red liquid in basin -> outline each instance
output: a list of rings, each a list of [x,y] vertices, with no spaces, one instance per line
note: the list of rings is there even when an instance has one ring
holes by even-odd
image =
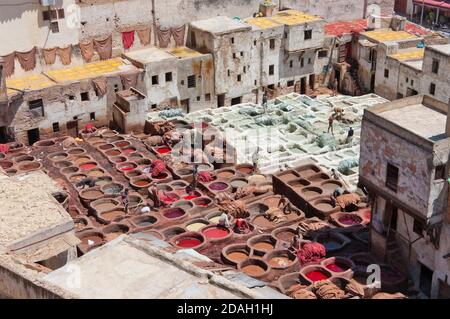
[[[214,239],[222,238],[226,237],[229,233],[227,230],[227,229],[216,227],[212,227],[214,228],[209,228],[203,231],[203,233],[206,237]]]
[[[160,154],[165,154],[171,152],[171,149],[168,147],[160,147],[162,148],[158,148],[157,151]]]
[[[178,208],[173,208],[175,209],[171,209],[165,213],[164,214],[165,217],[171,219],[180,217],[184,215],[185,213],[182,209]]]
[[[199,239],[191,237],[184,237],[186,238],[181,238],[181,239],[177,241],[176,245],[183,248],[190,248],[195,247],[201,244],[202,243]]]
[[[345,225],[354,225],[361,224],[362,220],[359,216],[355,215],[348,214],[344,216],[343,216],[338,219],[340,223],[344,224]]]
[[[130,171],[134,169],[134,167],[130,166],[128,166],[130,167],[126,166],[119,169],[122,171]]]
[[[307,278],[313,282],[315,282],[328,279],[329,277],[324,273],[320,271],[311,271],[305,275]]]
[[[93,163],[86,163],[88,164],[84,164],[80,165],[80,168],[83,169],[91,169],[96,167],[97,165]]]
[[[347,270],[348,269],[345,265],[337,263],[333,263],[328,265],[327,264],[326,268],[334,272],[343,272]]]
[[[194,196],[189,195],[188,196],[184,196],[183,199],[188,200],[194,199],[200,197],[198,196],[192,195]]]
[[[226,189],[229,186],[225,183],[220,182],[216,182],[214,183],[209,186],[211,190],[215,190],[218,191]]]

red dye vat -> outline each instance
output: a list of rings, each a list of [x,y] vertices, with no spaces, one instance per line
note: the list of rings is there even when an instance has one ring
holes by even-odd
[[[134,169],[134,167],[132,166],[123,166],[125,167],[121,167],[120,170],[123,171],[130,171]]]
[[[346,266],[339,263],[332,263],[328,265],[327,264],[326,268],[334,272],[343,272],[347,270],[348,268]]]
[[[122,150],[122,153],[126,153],[127,154],[135,152],[135,149],[131,148],[127,148],[127,149]]]
[[[226,183],[220,182],[217,182],[213,183],[208,187],[212,190],[221,191],[221,190],[225,190],[228,186]]]
[[[156,150],[159,154],[165,154],[171,152],[171,149],[168,147],[161,147]]]
[[[172,219],[180,217],[184,215],[186,213],[180,208],[174,208],[169,210],[163,215],[167,218]]]
[[[172,203],[178,200],[179,198],[178,196],[172,193],[168,193],[168,194],[160,196],[160,200],[168,204]]]
[[[176,245],[183,248],[190,248],[198,246],[202,243],[199,239],[192,237],[183,237],[176,242]]]
[[[96,167],[97,165],[93,163],[88,163],[80,165],[80,168],[83,169],[91,169]]]
[[[305,276],[310,280],[313,282],[315,282],[328,279],[329,277],[328,275],[320,271],[310,271],[312,272],[308,272]]]
[[[191,195],[187,195],[189,196],[184,196],[183,199],[188,200],[194,199],[199,197],[200,196]]]
[[[338,219],[340,223],[341,223],[345,225],[354,225],[361,224],[362,220],[360,217],[356,215],[346,214]]]
[[[226,237],[229,233],[229,232],[227,229],[218,227],[214,227],[203,230],[203,233],[206,237],[214,239],[222,238]]]

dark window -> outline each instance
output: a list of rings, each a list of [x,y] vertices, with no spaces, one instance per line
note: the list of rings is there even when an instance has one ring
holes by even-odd
[[[43,100],[41,99],[36,99],[38,100],[33,100],[28,102],[29,108],[33,113],[39,116],[44,116],[44,109]]]
[[[241,76],[239,73],[237,76],[237,81],[240,82],[241,82]]]
[[[234,37],[231,38],[231,43],[234,44]]]
[[[184,80],[181,80],[181,85],[184,86],[185,82]]]
[[[274,75],[274,65],[270,65],[269,68],[269,75]]]
[[[50,12],[51,20],[56,20],[58,17],[57,10],[51,10]]]
[[[440,165],[435,168],[435,180],[440,180],[445,178],[445,172],[446,168],[445,165]]]
[[[53,130],[53,132],[58,132],[60,131],[59,124],[60,123],[56,122],[52,124]]]
[[[156,85],[159,84],[159,79],[158,75],[154,75],[153,77],[152,75],[152,85]]]
[[[422,236],[423,230],[423,226],[418,220],[414,219],[413,225],[413,229],[414,233],[418,234],[418,235]]]
[[[410,82],[409,81],[409,78],[407,76],[406,78],[406,83]]]
[[[312,30],[305,30],[304,33],[304,38],[305,40],[312,39]]]
[[[205,101],[210,101],[211,99],[211,94],[207,93],[209,94],[205,94]]]
[[[420,276],[420,282],[419,287],[421,292],[425,294],[427,297],[431,297],[432,279],[433,275],[433,271],[429,269],[429,268],[423,265],[421,265]]]
[[[395,166],[389,163],[388,162],[387,166],[386,185],[388,188],[396,192],[397,191],[398,181],[398,177],[399,171],[398,167]]]
[[[241,58],[242,57],[244,56],[244,52],[242,50],[240,53]]]
[[[95,112],[91,112],[90,115],[90,119],[91,121],[95,121],[96,120],[96,116]]]
[[[40,140],[40,135],[39,128],[35,128],[27,131],[28,143],[30,146],[34,144],[36,142]]]
[[[232,55],[234,60],[236,57],[236,53],[233,53]]]
[[[253,43],[254,43],[254,47],[255,46],[257,45],[257,41],[255,39]]]
[[[254,80],[254,85],[257,86],[257,80]]]
[[[270,84],[269,86],[268,84],[268,88],[271,90],[274,90],[275,89],[275,85],[274,84]]]
[[[230,70],[227,70],[227,73],[228,77],[229,77],[231,73],[230,74]]]
[[[384,77],[387,78],[389,77],[389,71],[390,70],[386,69],[384,71]]]
[[[166,82],[171,82],[172,80],[172,72],[168,72],[165,74],[165,78]]]
[[[290,87],[294,86],[294,80],[291,80],[287,82],[287,86]]]
[[[119,87],[118,84],[115,84],[114,87],[114,91],[117,92],[119,91]]]
[[[189,76],[188,76],[187,80],[188,84],[188,88],[195,88],[196,86],[196,80],[195,75],[191,75]]]
[[[292,59],[289,63],[290,68],[294,67],[293,66],[293,62]]]
[[[200,101],[201,99],[200,95],[199,97],[198,95],[196,98],[197,101]]]
[[[414,83],[414,80],[411,80],[411,84],[413,87]]]
[[[70,100],[75,100],[75,96],[73,95],[69,95],[68,98]]]
[[[326,58],[328,55],[328,51],[326,50],[322,50],[318,52],[318,57],[321,58]]]
[[[235,105],[243,103],[242,102],[242,97],[235,97],[237,98],[232,98],[231,101],[231,105]]]
[[[432,96],[433,95],[435,94],[436,86],[434,83],[430,83],[429,92]]]
[[[308,64],[311,64],[312,62],[311,58],[308,58]]]
[[[46,21],[50,20],[51,18],[50,11],[44,11],[42,12],[43,16],[43,20]]]
[[[89,101],[89,93],[87,92],[83,92],[80,94],[81,100],[82,101]]]
[[[439,68],[439,60],[435,59],[433,59],[432,64],[432,73],[438,74]]]
[[[58,22],[51,22],[51,25],[50,25],[52,33],[59,33],[59,26]]]
[[[270,39],[270,49],[275,49],[275,39]]]
[[[225,95],[223,94],[219,94],[221,95],[217,95],[217,105],[218,107],[222,107],[225,106]]]
[[[286,31],[284,34],[284,38],[287,39],[288,38],[288,34]]]
[[[246,67],[244,65],[243,69],[243,73],[246,73]]]
[[[151,107],[151,109],[156,109],[157,108],[157,104],[152,104]]]
[[[65,14],[64,9],[59,9],[58,12],[58,19],[63,19],[65,18]]]
[[[304,58],[301,58],[300,63],[301,61],[300,65],[301,63],[301,67],[304,67]]]

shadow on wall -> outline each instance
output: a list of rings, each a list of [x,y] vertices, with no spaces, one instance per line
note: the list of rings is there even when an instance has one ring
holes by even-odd
[[[20,19],[25,12],[30,11],[39,11],[38,18],[38,26],[41,27],[44,23],[42,16],[42,11],[46,11],[48,7],[40,5],[40,0],[0,0],[0,23],[4,23],[9,22],[15,19]],[[64,4],[64,0],[56,0],[54,8],[62,8]]]

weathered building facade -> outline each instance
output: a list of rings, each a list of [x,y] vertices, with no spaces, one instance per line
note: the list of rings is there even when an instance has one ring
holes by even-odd
[[[423,95],[419,95],[379,105],[365,110],[361,132],[360,185],[367,189],[372,200],[371,238],[371,251],[381,258],[396,265],[401,269],[407,269],[417,289],[426,296],[448,298],[450,266],[449,256],[448,191],[448,161],[450,153],[450,133],[448,123],[448,105]]]

